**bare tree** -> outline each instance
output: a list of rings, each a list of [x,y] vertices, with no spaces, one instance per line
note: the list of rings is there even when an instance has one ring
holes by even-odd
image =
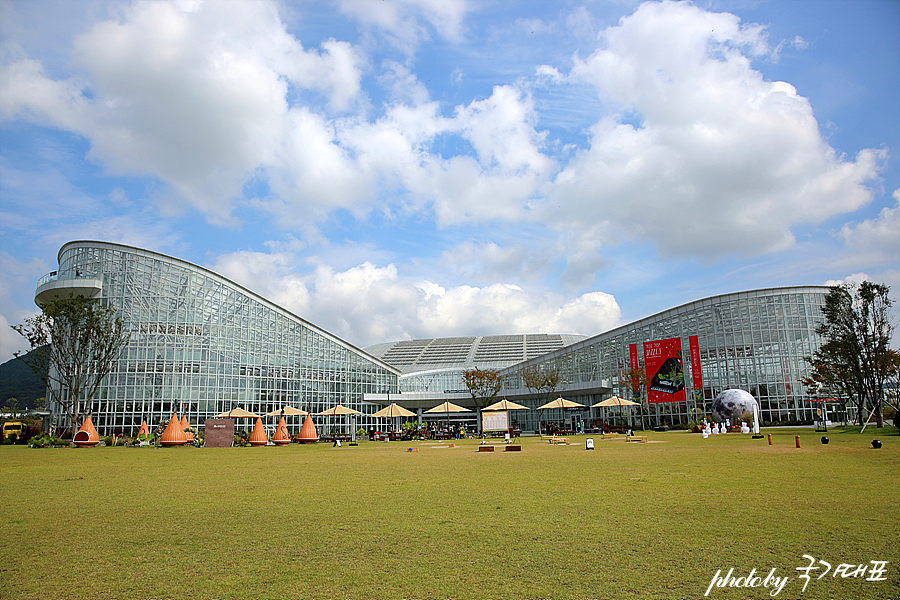
[[[502,386],[502,376],[497,370],[489,369],[480,369],[476,367],[463,372],[463,380],[472,397],[474,403],[477,409],[478,419],[477,425],[479,434],[481,431],[482,423],[481,420],[481,409],[495,399]]]
[[[543,369],[537,366],[533,366],[524,369],[521,374],[524,383],[531,393],[535,394],[542,398],[545,403],[550,401],[560,383],[560,378],[559,369],[555,367],[551,367]]]
[[[639,403],[640,416],[641,420],[641,428],[646,430],[645,413],[645,406],[644,402],[645,392],[647,388],[648,380],[645,370],[639,367],[634,367],[624,371],[623,376],[628,385],[632,397],[632,401]]]
[[[18,352],[14,355],[27,364],[45,383],[52,402],[63,410],[74,428],[79,423],[79,401],[90,403],[103,379],[110,372],[113,363],[130,338],[122,321],[111,308],[102,306],[98,301],[80,296],[51,300],[42,306],[42,313],[12,328],[28,340],[31,349],[25,356]]]
[[[560,375],[560,370],[556,367],[540,367],[535,365],[526,368],[521,372],[522,378],[525,385],[531,393],[537,395],[542,400],[541,404],[545,404],[551,401],[561,380]],[[541,432],[541,423],[538,423],[538,431]]]

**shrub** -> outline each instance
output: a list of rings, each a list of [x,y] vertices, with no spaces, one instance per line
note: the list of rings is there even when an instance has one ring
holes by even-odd
[[[29,447],[34,448],[58,447],[66,445],[65,441],[57,437],[45,433],[41,433],[29,439]]]

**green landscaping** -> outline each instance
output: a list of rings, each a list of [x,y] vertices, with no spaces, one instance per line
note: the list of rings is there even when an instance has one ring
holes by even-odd
[[[649,433],[647,443],[573,437],[571,445],[552,446],[536,438],[522,438],[522,452],[477,453],[478,442],[361,442],[358,447],[319,445],[231,449],[98,447],[89,449],[1,446],[0,518],[5,528],[0,553],[0,597],[7,599],[73,598],[158,599],[179,598],[224,599],[266,598],[371,599],[702,598],[717,570],[743,577],[751,571],[790,577],[779,598],[890,599],[900,598],[896,514],[900,441],[895,427],[858,433],[858,428],[829,430],[827,446],[812,429],[771,429],[773,444],[736,433],[709,437],[682,432]],[[804,593],[796,568],[808,565],[805,554],[836,565],[889,561],[881,582],[862,577],[813,577]],[[712,588],[709,598],[770,598],[771,589]],[[585,438],[595,439],[595,451],[585,449]],[[884,445],[876,451],[869,442],[877,437]]]

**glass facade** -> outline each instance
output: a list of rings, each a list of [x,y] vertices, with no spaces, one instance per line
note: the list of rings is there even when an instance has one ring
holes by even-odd
[[[461,374],[467,367],[499,368],[505,379],[501,396],[533,408],[545,403],[523,384],[522,371],[529,367],[558,370],[561,380],[555,394],[587,406],[574,411],[515,410],[510,416],[523,431],[536,431],[540,421],[555,422],[568,431],[595,426],[609,415],[590,406],[614,394],[630,400],[631,390],[625,374],[634,361],[643,370],[643,344],[675,338],[681,342],[685,389],[684,401],[645,404],[645,425],[679,427],[710,414],[711,402],[722,389],[739,388],[750,392],[759,402],[763,424],[811,422],[815,411],[800,381],[810,372],[804,357],[812,355],[822,342],[814,330],[821,321],[827,287],[783,287],[716,296],[677,307],[590,338],[557,334],[534,334],[417,340],[387,343],[360,350],[248,290],[204,268],[151,251],[105,242],[70,242],[59,251],[59,270],[39,281],[36,300],[51,292],[73,290],[90,295],[116,310],[130,331],[131,339],[90,404],[82,400],[81,415],[89,410],[100,435],[135,432],[143,420],[153,427],[177,412],[194,425],[237,406],[261,415],[289,405],[316,413],[339,404],[361,411],[357,426],[379,428],[384,422],[369,417],[392,399],[412,409],[428,409],[448,399],[469,407]],[[319,429],[349,432],[351,419],[316,417]],[[626,411],[628,424],[638,425],[637,411]],[[689,351],[691,336],[697,336],[696,361]],[[288,426],[296,432],[301,418],[289,417]],[[694,389],[694,372],[699,369],[703,384]],[[238,428],[252,426],[252,422],[238,422]]]
[[[822,342],[814,329],[823,320],[822,309],[829,288],[815,286],[774,288],[717,296],[674,308],[572,345],[537,359],[518,364],[503,371],[505,390],[512,396],[523,392],[522,369],[531,366],[559,371],[561,381],[558,391],[568,399],[590,406],[610,394],[596,392],[604,387],[622,398],[631,399],[630,386],[624,375],[631,366],[631,344],[635,345],[639,368],[643,369],[643,343],[680,337],[684,363],[685,401],[647,404],[649,426],[679,426],[709,414],[712,401],[721,390],[736,388],[748,391],[759,401],[763,423],[811,422],[815,410],[799,380],[810,373],[804,357],[812,355]],[[534,411],[520,411],[523,429],[536,429],[539,418],[569,423],[575,418],[587,423],[600,416],[599,409],[542,415]],[[699,365],[691,363],[688,350],[690,336],[698,336]],[[702,376],[702,389],[692,390],[693,370],[700,368]],[[535,401],[515,399],[520,403],[536,406]]]
[[[234,283],[199,266],[150,251],[115,244],[96,242],[72,242],[61,248],[56,283],[80,279],[100,281],[100,303],[115,308],[130,331],[130,341],[89,405],[82,401],[81,414],[89,410],[100,435],[135,432],[144,420],[152,427],[170,418],[173,412],[186,415],[192,426],[203,426],[205,419],[238,406],[260,415],[290,405],[316,414],[339,403],[361,411],[357,424],[366,428],[375,421],[367,416],[381,408],[361,402],[363,393],[396,392],[399,371]],[[317,417],[317,425],[348,432],[350,419]],[[287,417],[291,430],[299,427],[301,417]],[[238,421],[237,428],[252,427],[252,421]],[[272,417],[263,421],[273,427]]]

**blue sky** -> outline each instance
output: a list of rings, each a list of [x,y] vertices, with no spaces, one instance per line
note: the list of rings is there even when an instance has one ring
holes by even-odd
[[[297,2],[52,2],[0,2],[0,361],[25,345],[9,327],[34,314],[33,291],[39,277],[56,268],[57,249],[69,239],[100,239],[152,249],[211,268],[358,346],[406,338],[536,332],[595,333],[709,295],[773,286],[875,280],[900,291],[900,4],[897,0],[744,0],[697,2],[475,2],[440,0]]]

